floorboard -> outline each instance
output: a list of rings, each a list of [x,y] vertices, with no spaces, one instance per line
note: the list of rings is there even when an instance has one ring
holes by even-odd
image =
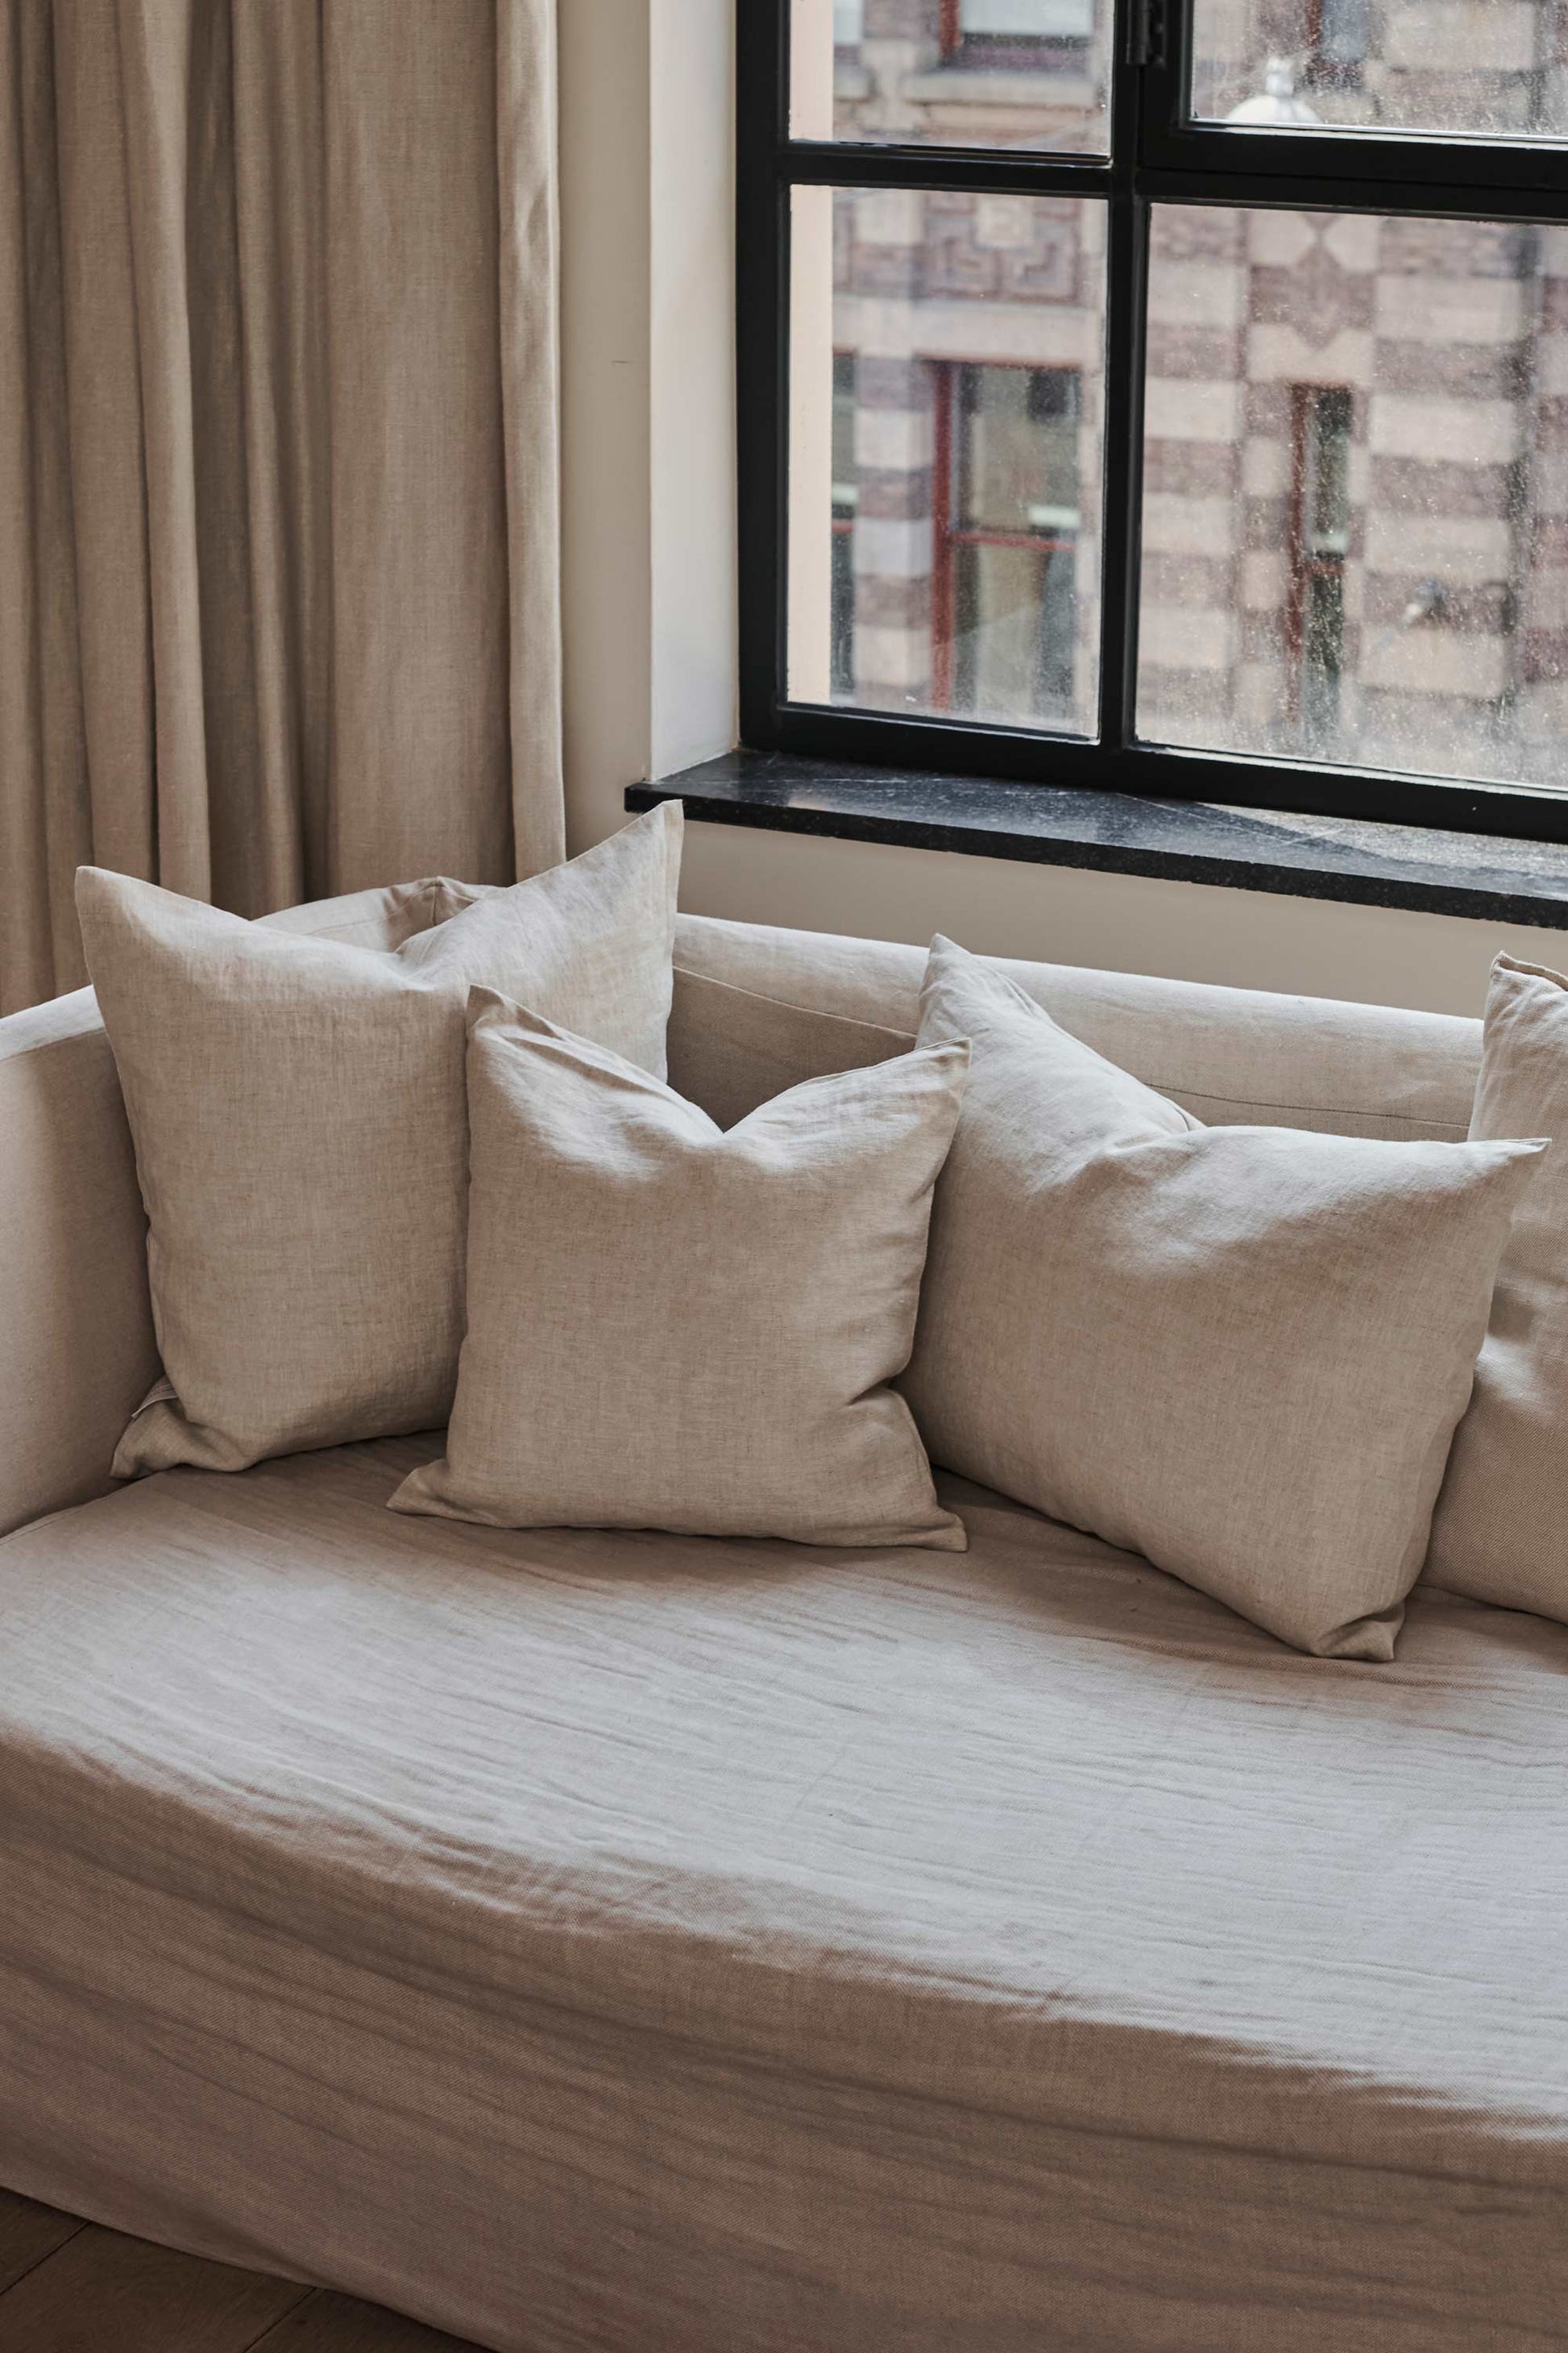
[[[479,2353],[479,2348],[382,2307],[348,2296],[203,2259],[102,2228],[0,2189],[0,2353]]]
[[[0,2295],[84,2227],[78,2219],[0,2189]]]
[[[198,2259],[145,2241],[88,2225],[22,2276],[0,2299],[0,2345],[6,2353],[245,2353],[264,2331],[310,2292],[299,2284]]]
[[[259,2338],[252,2353],[478,2353],[470,2343],[347,2295],[318,2291]]]

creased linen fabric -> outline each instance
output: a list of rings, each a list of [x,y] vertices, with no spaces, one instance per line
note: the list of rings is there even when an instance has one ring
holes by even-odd
[[[1409,1144],[1256,1128],[1209,1128],[1082,1045],[1002,976],[939,937],[922,997],[921,1043],[971,1039],[973,1073],[952,1153],[939,1187],[915,1349],[903,1386],[933,1460],[1151,1559],[1301,1649],[1329,1657],[1388,1660],[1422,1558],[1452,1433],[1468,1400],[1510,1219],[1541,1158],[1540,1143]]]
[[[0,1012],[75,987],[84,976],[70,899],[74,868],[90,860],[252,916],[295,901],[439,870],[504,882],[563,856],[559,703],[554,0],[8,0],[0,25],[7,95],[0,121]]]
[[[369,2295],[512,2353],[1536,2353],[1564,2341],[1568,2200],[1568,1628],[1429,1591],[1414,1596],[1397,1661],[1380,1670],[1305,1659],[1151,1566],[953,1480],[938,1484],[971,1537],[966,1555],[479,1527],[392,1515],[385,1500],[440,1440],[417,1437],[267,1462],[234,1479],[187,1471],[141,1482],[0,1546],[0,2179],[82,2214],[204,2253]]]
[[[1485,1020],[1483,1053],[1470,1132],[1477,1140],[1537,1134],[1553,1139],[1540,1178],[1518,1205],[1498,1275],[1489,1333],[1479,1356],[1472,1400],[1458,1429],[1433,1523],[1426,1579],[1479,1600],[1568,1620],[1568,978],[1548,968],[1500,955],[1493,965]]]
[[[468,1075],[471,1156],[467,1331],[445,1461],[410,1476],[393,1508],[506,1525],[652,1527],[704,1535],[775,1536],[817,1544],[963,1546],[962,1525],[940,1508],[908,1408],[888,1385],[909,1361],[934,1186],[959,1113],[968,1050],[952,1043],[798,1088],[769,1103],[725,1134],[705,1113],[618,1057],[478,987],[471,995]]]
[[[114,1465],[122,1477],[183,1461],[233,1471],[265,1455],[441,1424],[450,1409],[462,1324],[468,1135],[464,1090],[465,1005],[470,982],[503,981],[658,1074],[663,1071],[682,820],[679,804],[667,804],[572,862],[489,897],[389,954],[242,921],[126,878],[84,869],[79,888],[83,934],[125,1097],[149,1224],[147,1265],[165,1382],[127,1430]]]

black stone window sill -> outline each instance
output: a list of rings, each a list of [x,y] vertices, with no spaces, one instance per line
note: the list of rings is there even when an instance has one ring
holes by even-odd
[[[627,788],[626,807],[637,811],[679,797],[693,819],[1201,883],[1568,930],[1568,847],[1327,817],[1305,817],[1095,791],[852,765],[785,754],[736,751],[671,776]]]

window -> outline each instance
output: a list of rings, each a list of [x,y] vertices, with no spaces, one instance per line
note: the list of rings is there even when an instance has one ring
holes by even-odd
[[[1371,0],[1308,0],[1303,38],[1306,83],[1310,90],[1357,91],[1362,88],[1363,69],[1368,56],[1371,35]]]
[[[741,21],[742,733],[760,749],[1568,839],[1568,79],[1556,61],[1556,0],[1502,0],[1487,14],[1442,0],[747,0]]]
[[[938,525],[931,656],[937,707],[1006,722],[1073,724],[1077,650],[1075,557],[1080,499],[1079,377],[1076,370],[950,364],[938,378]]]
[[[1039,65],[1042,46],[1051,41],[1086,39],[1093,29],[1094,0],[942,0],[940,33],[943,53],[967,66],[992,67],[1005,70],[1008,64],[1027,68]]]
[[[1351,532],[1350,461],[1352,400],[1346,387],[1296,387],[1293,394],[1291,553],[1289,640],[1294,666],[1294,705],[1302,747],[1321,752],[1334,749],[1341,721],[1341,681],[1345,661],[1344,582]]]
[[[858,500],[856,447],[856,426],[858,404],[856,358],[852,353],[837,352],[834,355],[833,417],[832,434],[831,683],[835,700],[855,700],[854,627],[855,623],[854,528]]]

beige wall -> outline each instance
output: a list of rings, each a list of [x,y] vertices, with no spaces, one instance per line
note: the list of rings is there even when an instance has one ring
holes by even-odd
[[[576,851],[623,823],[626,784],[689,765],[728,747],[735,738],[731,0],[573,0],[560,11],[562,122],[564,694],[569,842]]]
[[[690,911],[793,926],[923,943],[939,929],[982,952],[1468,1014],[1481,1012],[1489,962],[1500,948],[1530,961],[1568,965],[1568,938],[1558,933],[1265,893],[699,824],[689,828],[682,901]]]
[[[622,823],[625,785],[695,762],[733,741],[733,461],[730,73],[732,0],[571,0],[562,13],[566,726],[570,842],[579,849]],[[943,928],[975,949],[1455,1011],[1479,1011],[1488,961],[1500,945],[1533,961],[1568,961],[1568,942],[1550,932],[1168,882],[695,824],[689,832],[683,902],[696,912],[914,941]]]

